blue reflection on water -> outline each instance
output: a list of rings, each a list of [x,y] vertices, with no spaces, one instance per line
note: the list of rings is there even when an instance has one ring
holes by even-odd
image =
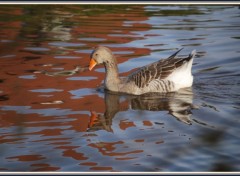
[[[32,107],[30,106],[1,106],[0,109],[3,111],[14,111],[19,114],[38,114],[44,116],[63,116],[73,114],[89,114],[89,112],[87,111],[73,111],[70,109],[51,108],[43,109],[32,109]]]
[[[64,90],[61,89],[48,88],[46,89],[38,89],[30,90],[28,91],[35,92],[45,93],[56,92],[60,92]]]

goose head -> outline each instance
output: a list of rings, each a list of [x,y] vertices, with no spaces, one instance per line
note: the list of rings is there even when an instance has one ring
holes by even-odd
[[[97,65],[102,64],[106,65],[104,64],[110,63],[114,61],[115,61],[113,54],[109,48],[102,46],[97,47],[93,52],[92,52],[90,57],[91,57],[89,65],[89,69],[90,71]]]

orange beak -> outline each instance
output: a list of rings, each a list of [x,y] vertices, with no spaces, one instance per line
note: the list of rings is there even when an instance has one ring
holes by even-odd
[[[96,112],[91,111],[91,114],[90,121],[88,125],[90,128],[96,123],[97,119],[98,116]]]
[[[97,62],[93,59],[91,59],[89,65],[89,69],[90,71],[96,66]]]

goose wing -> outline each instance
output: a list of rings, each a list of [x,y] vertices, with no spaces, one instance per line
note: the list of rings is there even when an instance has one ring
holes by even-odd
[[[183,48],[182,48],[166,59],[163,59],[153,63],[145,66],[132,73],[128,78],[128,81],[131,81],[135,83],[135,85],[139,87],[140,88],[142,88],[149,85],[148,84],[153,80],[158,79],[163,79],[169,76],[174,70],[190,60],[194,57],[195,51],[191,53],[188,57],[182,58],[175,58],[176,56]]]

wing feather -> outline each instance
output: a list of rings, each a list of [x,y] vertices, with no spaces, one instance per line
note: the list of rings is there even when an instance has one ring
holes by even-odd
[[[128,77],[128,81],[133,81],[137,87],[142,88],[148,85],[152,80],[159,79],[163,79],[169,76],[174,70],[190,60],[194,57],[195,53],[192,52],[188,57],[182,58],[175,58],[176,56],[183,48],[182,48],[166,59],[162,59],[158,61],[143,67],[134,72]]]

